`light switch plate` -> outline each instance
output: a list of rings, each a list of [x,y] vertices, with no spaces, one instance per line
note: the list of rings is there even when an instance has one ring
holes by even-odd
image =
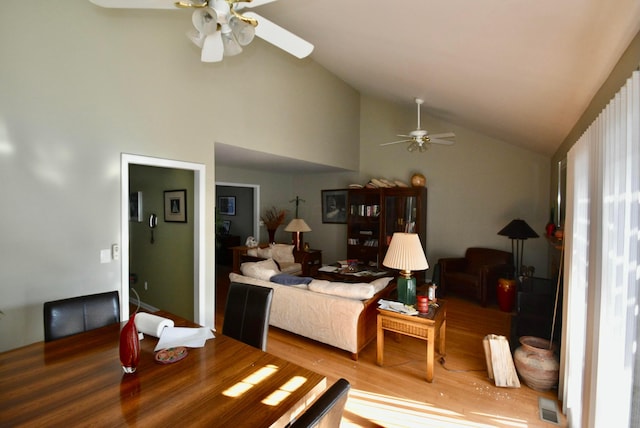
[[[120,256],[120,248],[118,244],[116,243],[114,244],[112,244],[111,251],[111,256],[113,260],[119,260]]]
[[[100,262],[103,263],[110,263],[111,261],[111,250],[109,249],[102,249],[100,252]]]

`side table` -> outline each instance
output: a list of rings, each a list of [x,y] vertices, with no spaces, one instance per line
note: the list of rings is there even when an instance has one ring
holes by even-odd
[[[383,309],[378,309],[377,324],[377,365],[383,366],[384,348],[384,330],[392,331],[396,333],[413,337],[427,341],[426,381],[432,382],[434,373],[434,350],[436,342],[436,336],[438,336],[438,351],[441,355],[445,354],[446,309],[446,302],[443,300],[438,300],[439,307],[431,307],[427,314],[412,315],[407,315]]]
[[[322,251],[316,249],[300,250],[297,254],[301,255],[301,260],[303,275],[306,276],[313,277],[318,274],[318,270],[322,265]]]

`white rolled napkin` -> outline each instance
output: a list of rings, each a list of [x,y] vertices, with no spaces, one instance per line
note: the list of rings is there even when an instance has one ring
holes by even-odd
[[[136,327],[138,331],[148,335],[154,336],[159,338],[162,332],[165,327],[174,327],[174,322],[172,320],[145,312],[138,312],[135,317],[135,321]]]

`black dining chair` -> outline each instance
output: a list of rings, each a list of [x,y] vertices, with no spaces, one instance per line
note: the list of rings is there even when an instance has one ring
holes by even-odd
[[[346,379],[342,378],[337,381],[328,389],[309,407],[296,419],[286,426],[289,428],[309,428],[313,427],[324,428],[338,428],[340,424],[350,389],[350,384]]]
[[[120,307],[118,290],[109,292],[80,296],[53,301],[45,302],[43,308],[45,340],[47,342],[101,327],[120,322]]]
[[[227,335],[266,352],[269,321],[273,292],[271,288],[242,283],[230,282],[223,321],[222,334]]]

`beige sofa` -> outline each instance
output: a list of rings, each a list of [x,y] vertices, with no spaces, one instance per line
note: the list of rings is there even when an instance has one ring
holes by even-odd
[[[380,278],[370,283],[356,284],[324,281],[300,277],[300,284],[290,285],[279,284],[270,280],[269,272],[251,272],[247,269],[242,269],[244,273],[252,276],[230,273],[229,277],[232,282],[246,283],[269,287],[274,290],[270,318],[270,325],[350,352],[353,359],[358,360],[358,353],[376,336],[377,301],[382,298],[387,298],[395,288],[395,282],[391,282],[392,278]],[[249,263],[244,263],[241,268],[245,268]],[[268,260],[260,263],[269,264]],[[289,277],[289,281],[296,281]]]

